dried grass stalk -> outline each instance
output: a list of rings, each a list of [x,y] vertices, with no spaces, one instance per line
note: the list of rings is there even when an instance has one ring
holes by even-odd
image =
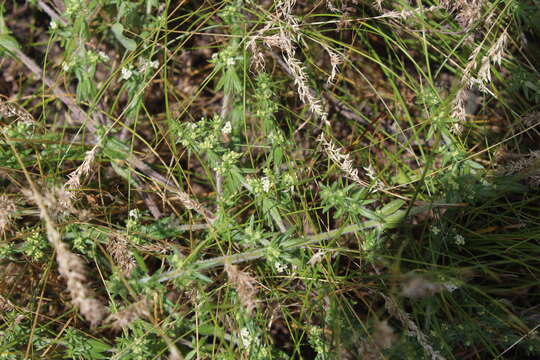
[[[78,212],[73,205],[71,193],[63,187],[49,187],[44,195],[38,195],[32,190],[22,190],[23,194],[30,200],[37,204],[38,202],[36,196],[40,197],[50,216],[54,219],[60,219],[72,214],[78,213]]]
[[[468,90],[473,87],[476,87],[483,92],[495,96],[486,85],[492,80],[491,75],[491,65],[500,65],[508,42],[508,34],[505,29],[495,43],[491,46],[486,55],[482,57],[479,68],[475,77],[473,74],[479,65],[477,64],[484,42],[480,43],[472,52],[469,57],[468,62],[464,69],[461,82],[460,87],[453,102],[452,117],[459,121],[454,126],[454,131],[459,135],[462,130],[462,124],[466,119],[466,111],[465,106]]]
[[[374,18],[380,19],[384,18],[397,19],[405,20],[410,19],[410,17],[414,16],[428,12],[432,12],[437,10],[441,8],[440,6],[432,6],[428,8],[422,7],[410,9],[403,9],[399,11],[396,10],[392,11],[386,11],[382,13],[383,14]]]
[[[84,317],[90,323],[92,327],[99,325],[107,313],[105,306],[95,297],[93,292],[88,283],[85,266],[81,258],[71,252],[66,244],[61,242],[59,233],[55,229],[48,225],[47,230],[48,236],[56,251],[59,272],[67,281],[67,285],[71,298],[72,304],[79,308],[80,312]]]

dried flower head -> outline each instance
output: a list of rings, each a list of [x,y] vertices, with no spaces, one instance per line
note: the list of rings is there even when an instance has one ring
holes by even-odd
[[[44,204],[48,210],[48,214],[56,220],[77,212],[72,203],[72,196],[70,192],[63,187],[52,186],[50,187],[45,187],[46,191],[45,195],[40,195]],[[21,192],[31,201],[37,203],[35,193],[31,190],[26,189]]]
[[[325,152],[329,157],[346,175],[350,179],[362,186],[368,186],[368,184],[364,181],[359,178],[357,169],[353,167],[353,162],[348,154],[342,154],[340,149],[334,144],[329,140],[326,139],[323,133],[321,133],[320,137],[317,139],[322,145]]]
[[[15,201],[6,195],[0,195],[0,235],[5,234],[12,226],[12,222],[15,217],[15,213],[17,208]]]
[[[524,116],[522,118],[523,123],[526,128],[529,128],[534,126],[540,123],[540,112],[534,112],[527,114]]]
[[[114,236],[108,239],[107,249],[109,253],[124,276],[129,277],[133,269],[136,265],[135,260],[129,248],[127,239],[123,236]]]
[[[60,235],[52,234],[49,229],[49,239],[53,244],[57,254],[56,258],[58,263],[58,268],[59,272],[66,280],[71,299],[72,304],[76,306],[84,317],[93,327],[98,325],[106,315],[107,311],[101,302],[94,296],[93,292],[89,286],[84,263],[80,257],[74,254],[69,250],[67,245],[60,240]]]
[[[331,66],[332,66],[331,73],[327,80],[327,84],[329,84],[329,85],[333,83],[336,77],[339,70],[338,66],[342,64],[344,60],[343,56],[328,47],[325,46],[324,48],[328,54],[330,58]]]
[[[391,347],[397,341],[397,337],[394,333],[393,327],[389,326],[387,319],[380,322],[376,325],[375,332],[373,336],[374,341],[377,346],[382,349],[387,349]]]
[[[110,314],[105,320],[105,323],[111,324],[113,329],[116,330],[126,329],[129,324],[138,319],[150,319],[151,315],[149,310],[153,304],[147,298],[143,298],[143,299],[130,305],[114,314]]]
[[[0,296],[0,313],[4,313],[10,311],[11,311],[15,308],[13,304],[7,299],[1,295]]]
[[[14,104],[8,101],[2,96],[0,99],[0,117],[6,118],[10,118],[12,117],[18,120],[28,123],[33,123],[34,121],[33,117],[25,110]]]
[[[89,287],[84,262],[80,257],[71,252],[68,246],[63,242],[60,234],[57,230],[53,218],[52,214],[63,213],[63,200],[70,201],[69,194],[65,199],[61,199],[57,193],[63,194],[60,190],[56,189],[44,196],[39,193],[35,185],[28,177],[32,189],[25,191],[27,197],[33,200],[38,206],[41,217],[44,221],[46,226],[48,239],[55,250],[59,273],[66,281],[72,304],[78,308],[80,312],[91,325],[93,327],[98,325],[106,315],[107,310],[104,306],[98,299],[94,297],[94,291]],[[57,207],[61,208],[59,211]]]
[[[416,275],[406,280],[402,285],[401,291],[401,295],[410,298],[420,298],[425,297],[432,296],[446,289],[443,284],[433,282],[422,276]]]
[[[419,343],[432,360],[445,360],[446,358],[441,355],[438,351],[434,350],[432,346],[428,341],[427,337],[420,329],[415,322],[410,319],[410,315],[400,308],[399,307],[395,300],[381,293],[379,294],[384,298],[385,302],[385,306],[389,314],[391,315],[401,322],[403,326],[409,330],[413,336],[415,336]]]
[[[517,160],[510,161],[505,164],[498,164],[497,169],[499,174],[504,176],[515,175],[519,174],[528,184],[536,188],[540,186],[540,151],[532,151],[526,155],[519,155]]]
[[[293,78],[296,86],[299,97],[303,103],[307,105],[310,111],[315,115],[324,121],[327,121],[327,114],[323,107],[320,99],[315,96],[315,91],[309,87],[307,72],[302,62],[296,58],[293,40],[299,38],[299,24],[297,19],[291,12],[297,0],[281,0],[276,3],[275,12],[275,20],[269,22],[247,43],[247,47],[253,54],[254,63],[256,68],[261,69],[264,63],[264,58],[257,49],[256,44],[256,39],[263,39],[266,45],[270,47],[274,46],[278,47],[282,50],[284,62],[287,65],[288,71]],[[269,36],[264,36],[265,32],[278,26],[279,33]],[[333,60],[337,60],[336,56]]]
[[[481,14],[481,10],[484,0],[442,0],[441,5],[451,12],[455,13],[455,18],[459,25],[465,28],[470,27],[473,23],[479,19]]]
[[[65,189],[74,190],[80,188],[81,184],[81,179],[89,175],[97,153],[99,149],[99,145],[95,145],[92,149],[86,152],[83,162],[76,170],[69,174],[69,180],[65,183],[64,187]],[[72,199],[75,197],[75,193],[71,192]]]
[[[457,120],[453,125],[453,130],[457,135],[462,134],[463,124],[466,120],[467,113],[465,106],[468,94],[468,90],[463,85],[458,91],[454,99],[451,117]]]
[[[237,266],[229,264],[225,264],[225,270],[227,274],[229,281],[235,289],[242,304],[246,309],[249,314],[256,308],[256,298],[257,290],[255,285],[256,281],[253,277],[246,272],[239,270]]]

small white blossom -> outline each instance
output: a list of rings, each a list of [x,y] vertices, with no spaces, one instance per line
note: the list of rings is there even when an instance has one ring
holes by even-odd
[[[121,70],[121,75],[120,79],[123,80],[127,80],[133,75],[133,71],[131,69],[123,68]]]
[[[132,218],[136,220],[140,219],[140,217],[141,215],[139,210],[137,209],[133,209],[129,211],[128,216],[128,217]]]
[[[105,52],[101,51],[98,54],[100,59],[102,60],[100,61],[106,62],[110,60],[110,58]]]
[[[275,145],[279,145],[285,143],[285,139],[282,133],[278,131],[278,132],[271,131],[269,135],[268,136],[269,142]]]
[[[248,329],[246,328],[242,328],[240,331],[240,339],[242,344],[245,348],[249,348],[253,340],[253,339]]]
[[[445,282],[447,283],[443,283],[443,285],[447,291],[452,292],[453,292],[459,288],[460,287],[455,284],[450,282]]]
[[[286,188],[284,191],[285,192],[292,192],[294,191],[295,177],[289,173],[288,173],[283,176],[283,183],[285,184]]]
[[[233,57],[230,57],[226,58],[226,65],[229,66],[234,66],[236,62],[236,59]]]
[[[373,180],[377,180],[378,179],[376,175],[375,170],[371,164],[370,163],[367,167],[363,167],[364,171],[365,169],[366,174],[369,178]]]
[[[465,245],[465,240],[463,236],[459,234],[458,234],[454,237],[455,241],[455,244],[459,246]]]
[[[261,179],[262,187],[263,191],[267,193],[270,191],[271,183],[269,178],[268,177],[264,177]]]
[[[432,234],[434,235],[438,235],[440,233],[440,229],[436,226],[432,226],[431,229]]]
[[[159,66],[159,62],[156,60],[152,61],[144,60],[140,60],[139,62],[138,69],[140,73],[142,73],[146,72],[149,68],[152,69],[157,69]]]
[[[51,30],[55,30],[58,29],[58,23],[54,20],[53,19],[50,23],[50,28]]]
[[[277,261],[274,264],[274,266],[277,272],[280,273],[284,273],[287,268],[287,264],[283,264]]]
[[[225,134],[230,134],[232,130],[232,126],[230,121],[227,121],[224,125],[222,129],[222,132]]]

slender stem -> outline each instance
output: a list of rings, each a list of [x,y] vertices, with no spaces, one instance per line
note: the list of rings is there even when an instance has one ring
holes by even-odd
[[[289,240],[284,242],[281,247],[284,251],[289,251],[334,238],[336,238],[342,235],[356,232],[381,225],[378,221],[368,221],[359,224],[349,225],[342,229],[337,229],[322,233],[306,237]],[[217,257],[205,260],[199,260],[192,265],[199,271],[207,270],[213,268],[223,266],[227,263],[234,264],[255,260],[264,257],[267,252],[268,247],[263,247],[258,249],[236,254]],[[173,279],[183,275],[186,271],[184,268],[163,273],[158,277],[157,281],[161,282]],[[143,283],[149,281],[152,277],[146,277],[140,280]]]

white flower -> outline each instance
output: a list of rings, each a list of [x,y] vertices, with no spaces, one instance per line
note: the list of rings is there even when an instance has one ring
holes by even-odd
[[[229,66],[234,66],[236,61],[237,60],[233,57],[230,57],[226,58],[226,65]]]
[[[70,69],[71,68],[71,64],[67,62],[64,61],[61,66],[63,71],[68,72]]]
[[[129,69],[125,68],[122,68],[121,71],[121,75],[120,79],[123,80],[127,80],[133,75],[133,71]]]
[[[58,29],[58,23],[54,20],[53,19],[50,23],[50,28],[51,30],[55,30]]]
[[[454,237],[455,241],[455,244],[459,246],[465,245],[465,240],[463,236],[459,234],[458,234]]]
[[[98,54],[101,60],[101,61],[106,62],[110,60],[109,56],[104,52],[102,51],[101,50]]]
[[[447,283],[443,283],[443,285],[446,289],[447,291],[452,292],[458,289],[460,287],[455,284],[450,282],[445,282]]]
[[[284,273],[287,268],[287,264],[283,264],[277,261],[274,264],[274,266],[277,272],[280,273]]]
[[[222,132],[225,134],[230,134],[232,130],[232,126],[230,121],[227,121],[224,125],[222,129]]]
[[[378,179],[375,173],[375,170],[371,164],[370,163],[367,167],[363,167],[364,171],[365,169],[366,174],[369,178],[373,180],[377,180]]]
[[[140,213],[138,209],[133,209],[129,211],[128,216],[129,217],[134,219],[137,220],[139,219],[141,214]]]
[[[440,229],[436,226],[432,226],[431,228],[431,232],[435,235],[438,235],[440,233]]]
[[[283,191],[286,192],[292,192],[294,191],[295,177],[289,173],[286,173],[283,178],[283,182],[287,188]]]
[[[262,187],[263,191],[267,193],[270,191],[271,183],[269,178],[268,177],[264,177],[261,179]]]
[[[245,348],[249,348],[253,340],[251,335],[248,329],[246,328],[242,328],[240,331],[240,339],[242,344]]]
[[[140,73],[143,73],[150,68],[153,69],[155,69],[159,67],[159,62],[157,61],[139,60],[139,64],[138,69]]]

